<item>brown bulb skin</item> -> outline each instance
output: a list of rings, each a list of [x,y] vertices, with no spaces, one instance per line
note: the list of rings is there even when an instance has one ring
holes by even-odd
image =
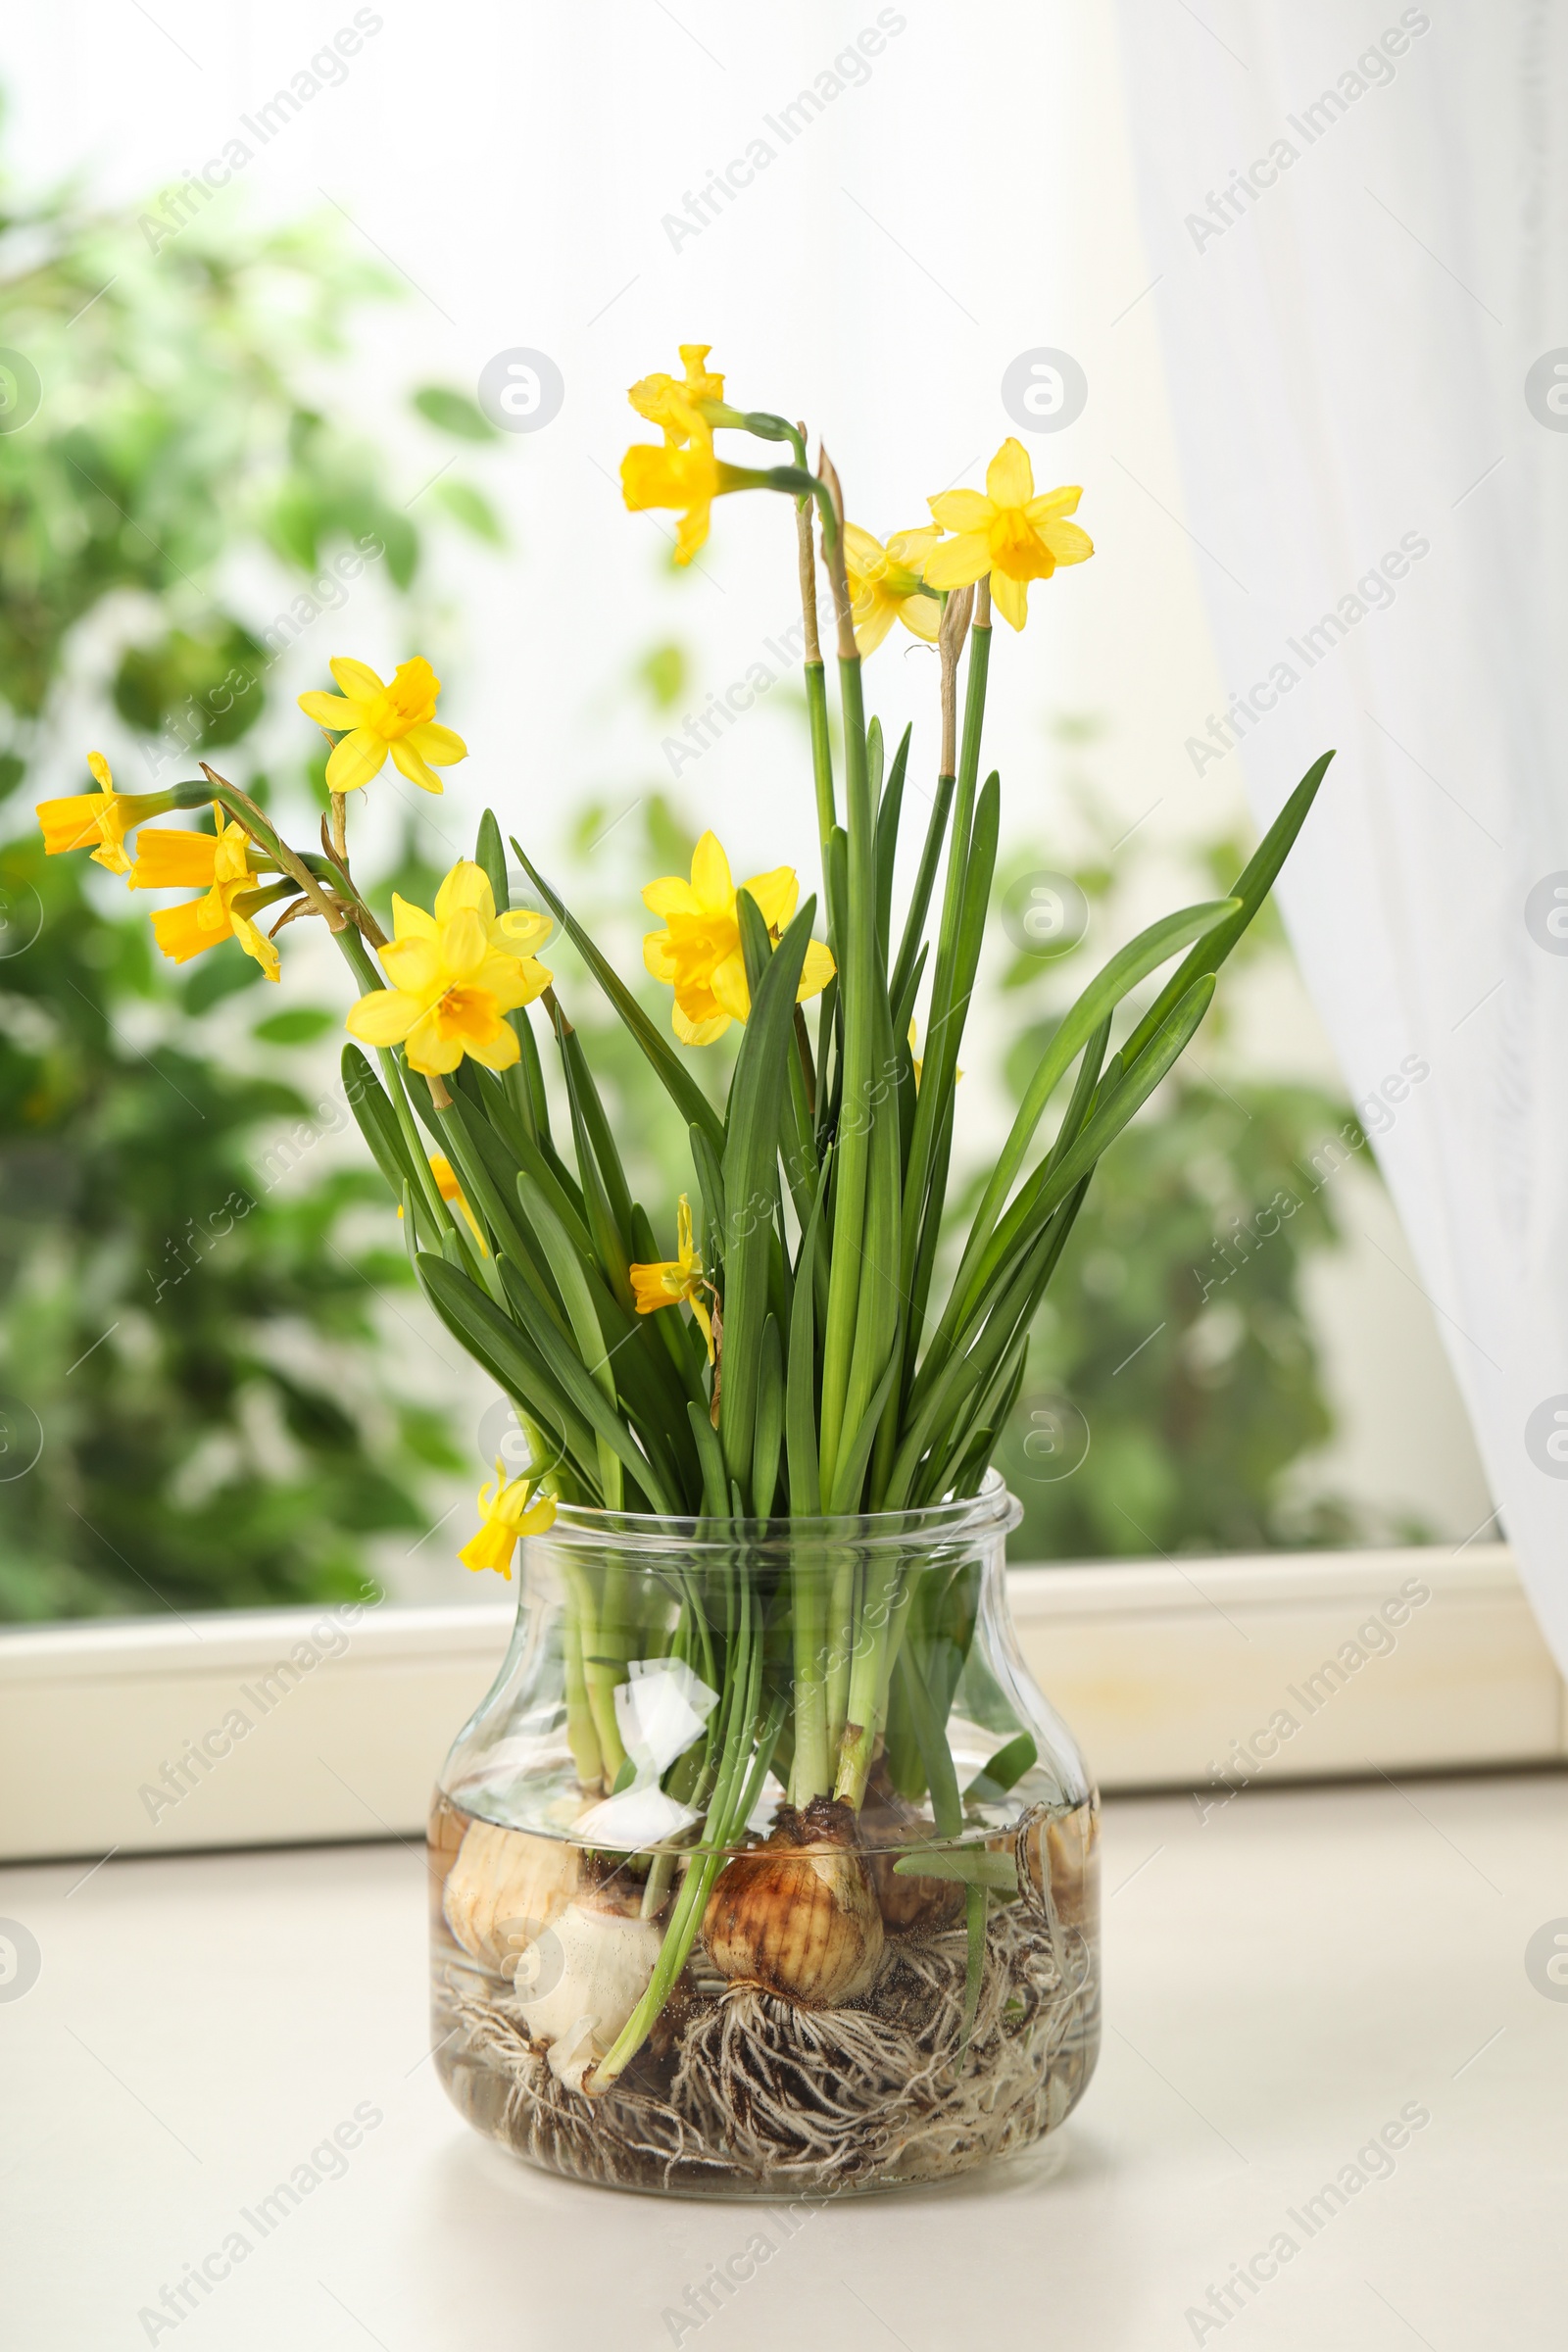
[[[882,1917],[868,1869],[856,1843],[856,1818],[848,1805],[817,1797],[803,1813],[785,1804],[764,1846],[729,1861],[712,1888],[704,1917],[704,1941],[716,1970],[731,1981],[753,1984],[810,2008],[831,2008],[858,1998],[870,1988],[880,1969],[885,1941]]]

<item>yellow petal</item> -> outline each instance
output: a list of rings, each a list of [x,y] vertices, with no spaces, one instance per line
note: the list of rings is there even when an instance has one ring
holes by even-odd
[[[1058,564],[1073,564],[1086,560],[1094,554],[1094,544],[1089,534],[1076,524],[1068,521],[1050,521],[1041,528],[1040,535]]]
[[[486,872],[474,860],[459,859],[439,886],[434,903],[434,916],[437,924],[448,921],[464,908],[476,910],[487,925],[495,916],[495,907],[492,887]]]
[[[447,978],[440,937],[433,927],[430,936],[414,935],[394,940],[381,950],[381,960],[395,987],[406,991],[424,1003],[440,992]]]
[[[993,571],[991,578],[991,596],[994,609],[1017,631],[1025,626],[1027,618],[1027,582],[1012,578],[999,571]]]
[[[679,959],[675,953],[668,930],[645,935],[643,945],[645,967],[657,981],[673,984],[678,975]]]
[[[274,982],[280,982],[280,958],[276,945],[249,917],[236,913],[232,919],[233,934],[247,955],[259,964],[267,978]]]
[[[503,1023],[497,1032],[482,1040],[467,1035],[464,1042],[468,1057],[497,1073],[511,1066],[520,1057],[520,1047],[515,1034],[509,1024]]]
[[[435,772],[418,754],[411,748],[411,738],[404,737],[391,742],[390,751],[394,764],[402,774],[425,791],[438,795],[444,793],[444,787]]]
[[[882,644],[890,630],[899,608],[898,602],[891,597],[882,596],[867,599],[865,617],[857,619],[854,633],[857,650],[862,658],[867,658]],[[933,602],[930,609],[940,617],[940,607]]]
[[[699,914],[702,910],[701,904],[690,882],[678,876],[657,878],[644,888],[640,896],[651,912],[667,917],[670,913]]]
[[[137,835],[137,857],[128,878],[130,889],[206,888],[214,881],[220,844],[215,836],[197,831],[147,827]]]
[[[348,658],[330,659],[329,667],[336,682],[346,695],[355,701],[369,702],[378,699],[387,689],[375,670],[363,662]]]
[[[846,521],[843,534],[847,565],[850,569],[874,576],[885,564],[886,555],[882,544],[870,533],[855,523]]]
[[[416,754],[432,766],[442,766],[455,763],[467,757],[467,748],[464,739],[451,729],[431,721],[424,721],[409,729],[404,739]]]
[[[424,909],[416,906],[394,893],[392,897],[395,935],[397,940],[416,937],[432,939],[436,936],[437,925],[433,916]]]
[[[796,1002],[804,1003],[818,995],[835,975],[836,965],[831,952],[824,944],[813,940],[808,946]]]
[[[704,832],[693,854],[691,885],[702,912],[730,912],[734,894],[731,871],[726,856],[711,830]]]
[[[944,530],[956,533],[985,532],[992,517],[992,502],[980,493],[967,489],[956,489],[938,494],[927,502],[934,519]]]
[[[546,943],[554,927],[552,918],[537,911],[516,908],[500,915],[496,921],[496,931],[510,952],[520,956],[529,956],[534,949]]]
[[[1034,496],[1034,482],[1030,458],[1016,437],[1009,437],[1001,447],[989,466],[987,473],[987,494],[995,506],[1017,507],[1026,505]]]
[[[781,932],[794,915],[799,896],[798,878],[793,868],[781,866],[750,878],[743,886],[759,906],[768,929]]]
[[[920,595],[914,595],[902,600],[898,607],[899,616],[905,627],[923,642],[935,643],[939,635],[943,611],[942,605],[936,599]]]
[[[387,747],[382,739],[362,728],[341,737],[326,763],[325,778],[328,790],[343,793],[362,788],[379,772],[387,758]]]
[[[887,554],[891,561],[918,572],[925,558],[937,543],[941,532],[934,526],[921,526],[893,534],[887,544]]]
[[[711,994],[726,1016],[744,1022],[750,1013],[750,1000],[743,952],[738,947],[716,963],[710,977]]]
[[[101,753],[94,751],[88,753],[86,763],[100,790],[107,793],[114,789],[111,769],[107,760]]]
[[[984,531],[967,532],[939,544],[931,553],[923,566],[926,584],[938,589],[949,590],[968,585],[984,576],[991,566],[992,558],[989,540]]]
[[[693,1046],[702,1046],[714,1041],[725,1033],[731,1024],[729,1014],[721,1012],[710,1018],[692,1019],[685,1013],[677,1000],[672,1010],[672,1026],[675,1034],[682,1043]]]
[[[321,691],[312,690],[297,697],[298,706],[305,714],[328,729],[340,733],[352,730],[359,722],[363,711],[346,698]]]
[[[1081,486],[1063,486],[1028,501],[1025,508],[1025,518],[1036,527],[1046,521],[1072,514],[1076,512],[1082,494]]]
[[[435,1011],[422,1013],[409,1029],[405,1043],[405,1051],[410,1066],[426,1075],[445,1076],[456,1068],[464,1056],[465,1041],[459,1036],[446,1033]]]
[[[459,985],[473,984],[490,951],[487,928],[474,907],[460,907],[451,918],[441,923],[438,944],[441,962],[449,982]]]
[[[345,1024],[349,1033],[364,1043],[383,1048],[402,1042],[419,1018],[422,1010],[421,999],[400,989],[370,991],[350,1008]]]
[[[227,928],[218,929],[202,922],[201,916],[209,902],[204,899],[182,903],[177,906],[159,909],[152,915],[152,929],[161,952],[172,960],[183,962],[213,947],[227,934]]]

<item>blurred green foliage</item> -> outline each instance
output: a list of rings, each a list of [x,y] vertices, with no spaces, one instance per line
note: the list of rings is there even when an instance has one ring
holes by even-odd
[[[1021,1393],[996,1460],[1025,1509],[1008,1550],[1019,1561],[1233,1551],[1351,1543],[1366,1532],[1354,1507],[1331,1494],[1303,1495],[1296,1467],[1332,1439],[1335,1426],[1302,1290],[1310,1259],[1340,1240],[1333,1188],[1314,1174],[1310,1155],[1326,1136],[1361,1137],[1348,1102],[1315,1086],[1253,1075],[1232,1051],[1238,1003],[1289,955],[1276,911],[1268,905],[1235,954],[1199,1041],[1099,1166],[1036,1328]],[[1112,822],[1082,757],[1097,728],[1080,719],[1057,729],[1067,769],[1060,796],[1088,849],[1069,864],[1040,849],[1015,853],[997,874],[997,907],[1030,871],[1059,866],[1083,892],[1090,919],[1079,946],[1055,957],[1018,951],[1002,977],[1000,1028],[1007,1092],[1017,1100],[1062,1013],[1113,945],[1135,927],[1122,912],[1154,856],[1136,843],[1113,850]],[[1219,838],[1193,853],[1192,898],[1221,895],[1246,863],[1247,845]]]
[[[178,972],[155,956],[142,901],[129,906],[85,856],[44,859],[31,801],[86,787],[79,676],[112,674],[114,710],[145,743],[148,773],[118,778],[122,790],[170,780],[215,750],[246,789],[320,796],[319,767],[269,779],[246,755],[282,655],[371,564],[396,596],[415,587],[423,546],[381,454],[324,414],[318,395],[356,306],[392,291],[318,225],[255,234],[232,204],[149,254],[131,220],[93,215],[73,191],[26,203],[0,187],[0,341],[37,369],[41,402],[0,434],[0,778],[10,835],[0,860],[0,1617],[16,1619],[311,1600],[363,1591],[370,1537],[424,1527],[423,1470],[459,1466],[439,1413],[400,1396],[384,1371],[375,1311],[409,1278],[380,1177],[331,1141],[348,1117],[334,1090],[314,1103],[270,1071],[275,1054],[337,1030],[342,1012],[278,1003],[233,942]],[[464,394],[425,386],[413,405],[434,430],[477,445],[491,430]],[[478,488],[444,477],[444,511],[490,542],[500,526]]]

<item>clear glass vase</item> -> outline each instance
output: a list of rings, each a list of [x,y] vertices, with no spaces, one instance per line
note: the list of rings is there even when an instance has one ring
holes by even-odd
[[[1025,1671],[1008,1617],[1003,1555],[1018,1508],[993,1473],[977,1498],[909,1514],[771,1523],[662,1521],[563,1506],[551,1531],[524,1543],[515,1631],[497,1682],[449,1753],[431,1813],[432,1988],[437,2066],[466,2119],[521,2156],[561,2174],[630,2188],[760,2197],[828,2193],[939,2180],[1026,2147],[1064,2120],[1088,2084],[1099,2043],[1098,1801],[1074,1740]]]

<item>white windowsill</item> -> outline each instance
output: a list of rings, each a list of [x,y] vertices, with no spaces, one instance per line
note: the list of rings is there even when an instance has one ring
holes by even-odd
[[[1559,1762],[1568,1755],[1566,1695],[1502,1545],[1439,1548],[1012,1570],[1009,1581],[1020,1643],[1033,1674],[1075,1731],[1102,1788],[1208,1788],[1219,1767],[1284,1709],[1298,1727],[1239,1783]],[[24,1630],[0,1635],[0,1858],[146,1852],[418,1834],[444,1751],[493,1677],[511,1627],[509,1606],[379,1609],[362,1616],[342,1648],[269,1696],[258,1683],[332,1613],[291,1610]],[[176,1802],[147,1799],[166,1768],[240,1707],[252,1726]],[[1413,1578],[1431,1593],[1391,1636],[1394,1647],[1324,1679],[1320,1670]]]

